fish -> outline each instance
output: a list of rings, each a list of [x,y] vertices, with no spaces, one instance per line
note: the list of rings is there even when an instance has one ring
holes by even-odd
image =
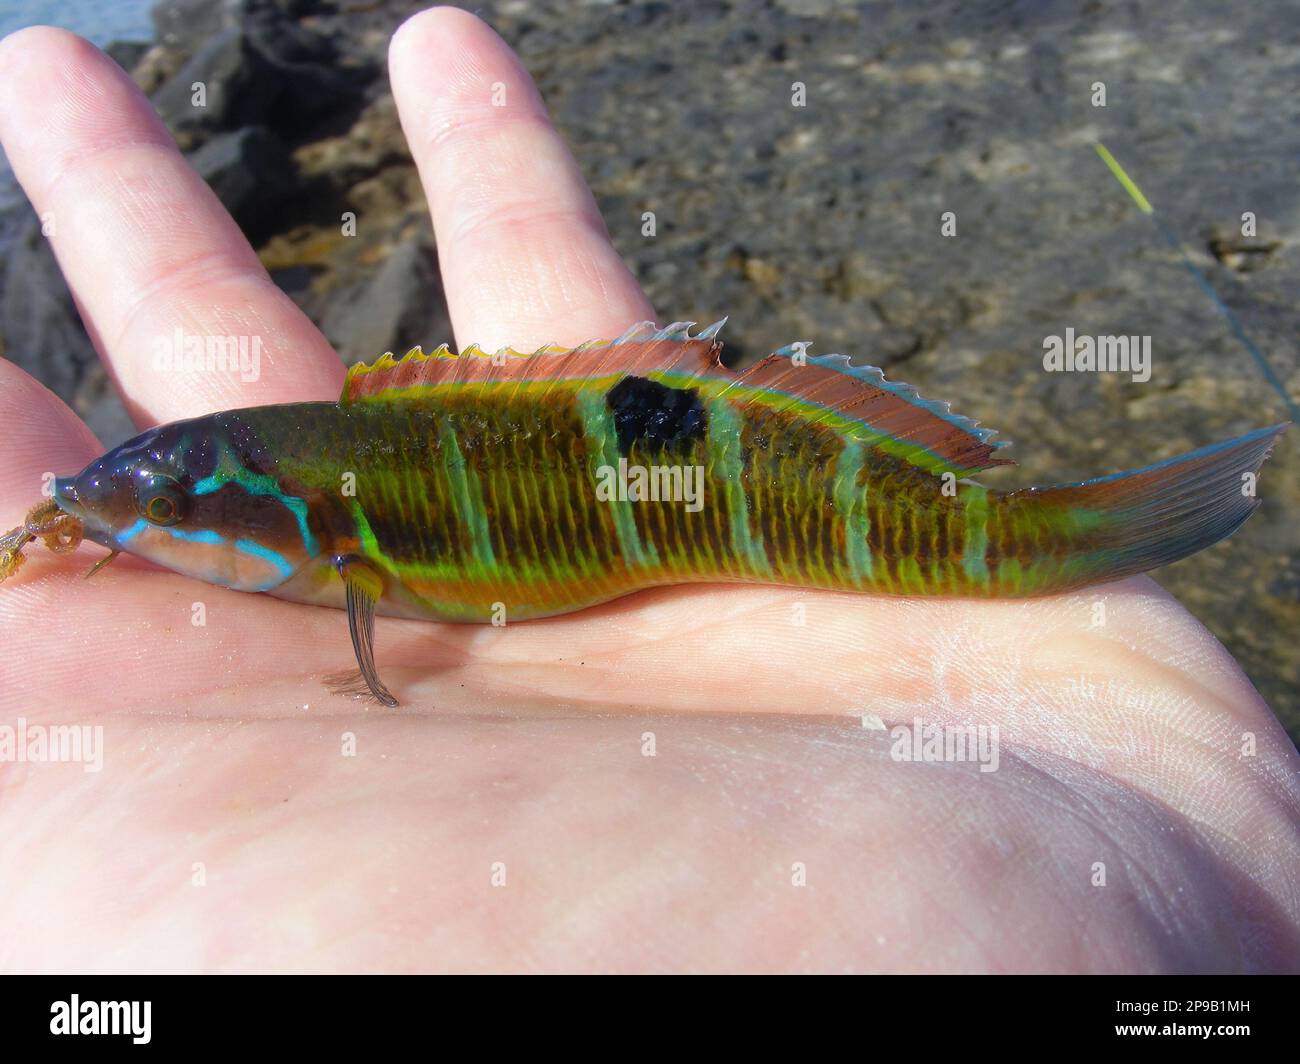
[[[418,348],[351,366],[339,401],[278,404],[217,412],[148,429],[53,486],[52,499],[1,543],[0,579],[12,572],[26,542],[40,534],[65,547],[74,536],[133,555],[207,583],[345,611],[363,689],[385,706],[398,705],[375,667],[375,614],[453,622],[504,623],[570,613],[652,587],[700,582],[756,583],[886,595],[1001,598],[1046,595],[1115,580],[1186,557],[1232,534],[1259,505],[1254,482],[1285,422],[1135,470],[1074,483],[1001,490],[979,484],[973,475],[1010,462],[994,432],[843,354],[810,356],[804,342],[789,344],[739,371],[722,364],[722,320],[692,335],[693,322],[638,322],[617,338],[526,352]]]

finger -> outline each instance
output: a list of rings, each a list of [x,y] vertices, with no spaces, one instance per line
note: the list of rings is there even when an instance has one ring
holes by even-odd
[[[508,344],[523,349],[553,341],[566,344],[619,335],[629,324],[655,316],[627,267],[613,248],[592,196],[564,142],[551,123],[536,87],[516,56],[488,26],[468,12],[437,7],[407,20],[395,35],[390,48],[390,71],[399,112],[430,205],[444,286],[458,343],[493,350]]]
[[[275,286],[238,228],[204,181],[188,166],[143,94],[112,60],[81,38],[61,30],[35,26],[0,41],[0,136],[17,177],[50,231],[54,250],[99,352],[107,362],[128,407],[139,423],[153,423],[235,406],[337,397],[343,372],[340,361],[301,310]]]

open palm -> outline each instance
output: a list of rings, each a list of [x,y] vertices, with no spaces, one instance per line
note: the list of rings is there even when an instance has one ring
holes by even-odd
[[[57,558],[33,546],[29,565],[0,591],[0,725],[103,725],[104,765],[0,763],[0,967],[23,970],[534,970],[1232,970],[1300,967],[1300,790],[1293,747],[1231,658],[1197,622],[1146,578],[1032,602],[927,601],[738,587],[665,589],[564,618],[498,628],[379,620],[380,672],[404,704],[392,711],[328,692],[322,678],[352,666],[344,613],[209,587],[126,558],[84,582],[92,551]],[[0,44],[0,137],[32,204],[57,219],[53,243],[95,343],[141,427],[224,408],[338,396],[341,360],[269,276],[211,192],[184,162],[144,98],[111,61],[78,37],[42,27]],[[402,119],[430,202],[457,341],[490,348],[606,338],[654,314],[610,244],[590,195],[518,59],[473,15],[441,8],[411,19],[394,38],[389,63]],[[14,367],[0,362],[0,519],[10,528],[40,496],[42,474],[77,471],[102,448],[55,396]],[[154,370],[150,340],[179,328],[191,335],[259,335],[265,352],[260,380]],[[898,761],[890,734],[895,724],[997,725],[997,771],[967,763]],[[507,107],[493,107],[493,83],[505,84]]]

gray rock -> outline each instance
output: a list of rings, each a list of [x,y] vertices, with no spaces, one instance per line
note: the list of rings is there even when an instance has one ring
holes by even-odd
[[[149,43],[136,41],[113,41],[105,46],[104,51],[128,73],[132,71],[151,46]]]
[[[158,43],[190,53],[197,52],[207,40],[224,29],[237,25],[244,6],[243,0],[162,0],[150,10]]]
[[[125,409],[102,364],[96,364],[88,368],[74,396],[72,404],[74,408],[106,448],[110,448],[136,435],[139,430]]]
[[[275,134],[260,126],[247,126],[233,132],[218,134],[189,156],[190,163],[211,187],[245,232],[254,240],[265,234],[268,224],[293,186],[294,164],[284,146]]]
[[[298,140],[305,131],[302,125],[338,111],[353,115],[362,105],[361,83],[373,77],[375,70],[354,64],[347,72],[340,71],[335,37],[305,29],[289,13],[292,7],[265,0],[229,0],[201,18],[202,32],[189,33],[173,28],[168,33],[180,49],[193,49],[189,59],[154,95],[155,106],[184,147],[194,146],[215,131],[253,124],[273,126],[291,140]],[[189,0],[181,0],[174,14],[167,0],[154,11],[155,20],[173,27],[183,24],[189,10]],[[194,105],[195,84],[203,84],[206,95],[205,106]]]
[[[265,114],[264,94],[271,88],[259,82],[262,71],[248,48],[244,33],[239,28],[227,28],[210,37],[152,97],[155,107],[183,148],[198,144],[217,131],[255,122]]]
[[[432,250],[426,238],[412,237],[395,247],[379,267],[358,283],[334,294],[320,324],[322,331],[347,362],[370,361],[387,351],[400,354],[416,343],[432,344],[429,321],[436,316],[437,301],[431,298],[431,291],[438,286],[438,276]]]
[[[261,75],[268,89],[274,88],[274,97],[263,101],[272,122],[283,128],[316,121],[322,117],[349,118],[358,113],[363,102],[362,88],[383,69],[379,62],[343,64],[340,43],[347,33],[345,24],[328,31],[310,30],[292,14],[298,9],[310,6],[287,0],[276,3],[246,0],[246,12],[240,25],[261,68]]]
[[[3,274],[3,293],[0,297],[0,318],[4,326],[4,356],[57,392],[67,401],[71,401],[78,385],[97,357],[74,305],[67,286],[37,218],[31,216],[8,248]]]

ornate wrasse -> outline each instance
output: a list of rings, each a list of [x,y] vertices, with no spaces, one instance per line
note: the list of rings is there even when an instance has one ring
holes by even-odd
[[[719,322],[691,337],[688,323],[639,323],[618,339],[534,352],[413,352],[351,368],[340,402],[288,404],[222,412],[151,429],[55,485],[54,506],[38,507],[27,527],[6,537],[13,559],[25,539],[76,522],[88,539],[212,583],[347,610],[357,659],[369,689],[384,702],[396,703],[378,678],[372,654],[374,612],[451,621],[521,620],[569,612],[654,585],[734,581],[892,594],[1002,597],[1038,595],[1119,578],[1182,558],[1232,533],[1258,505],[1249,489],[1282,424],[1142,469],[1075,484],[1001,492],[969,480],[977,471],[1007,463],[987,430],[842,355],[811,357],[796,343],[737,373],[720,364]],[[12,569],[0,549],[0,579]]]

